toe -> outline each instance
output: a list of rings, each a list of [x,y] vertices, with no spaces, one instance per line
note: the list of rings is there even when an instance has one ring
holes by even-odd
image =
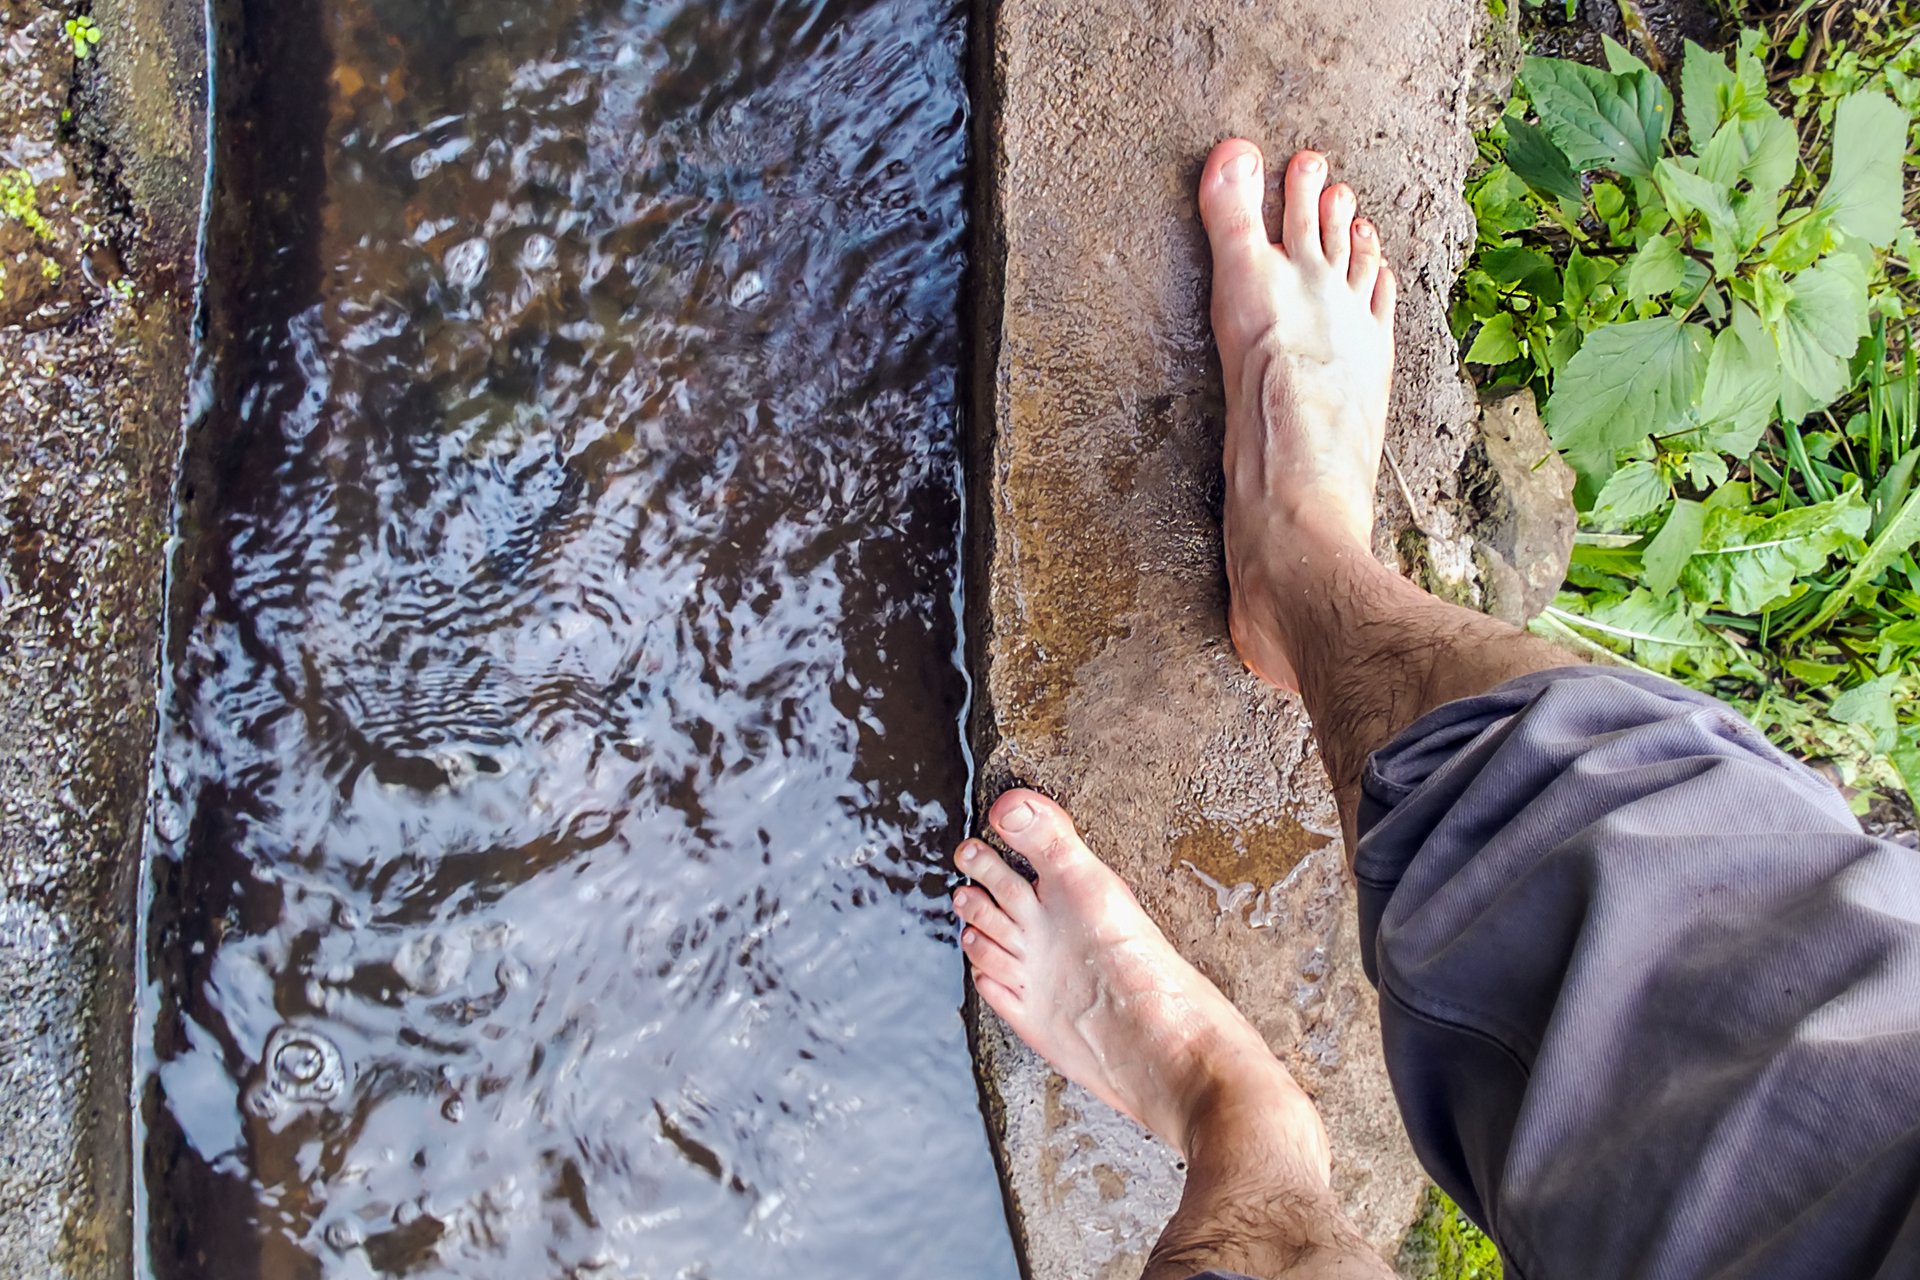
[[[1024,1021],[1023,997],[1022,993],[975,970],[973,975],[974,985],[984,1002],[998,1014],[1019,1030],[1016,1020]]]
[[[1322,248],[1331,266],[1338,272],[1344,272],[1350,258],[1352,226],[1357,201],[1352,189],[1342,182],[1329,186],[1321,197],[1320,210]]]
[[[972,879],[989,894],[999,909],[1018,926],[1031,922],[1040,907],[1032,887],[1025,878],[1006,863],[994,849],[979,840],[970,840],[963,843],[955,856],[956,865],[961,872]]]
[[[1282,216],[1282,243],[1289,256],[1300,262],[1324,261],[1319,224],[1319,205],[1327,174],[1326,158],[1315,152],[1301,151],[1293,157],[1286,175]]]
[[[1362,218],[1354,222],[1351,235],[1352,248],[1348,271],[1348,280],[1357,291],[1370,295],[1376,283],[1381,263],[1381,251],[1377,229],[1370,220]]]
[[[1017,957],[1025,955],[1021,940],[1020,929],[984,889],[964,886],[955,890],[953,897],[956,912],[964,922],[1000,944]]]
[[[1231,139],[1216,146],[1207,161],[1200,182],[1199,205],[1217,267],[1231,266],[1235,258],[1244,258],[1269,247],[1263,216],[1264,181],[1262,156],[1255,144],[1243,139]]]
[[[1392,270],[1382,267],[1379,271],[1372,296],[1371,309],[1375,317],[1381,324],[1391,327],[1397,298],[1397,280]]]
[[[1017,992],[1024,989],[1019,961],[1006,949],[977,929],[970,926],[962,932],[962,948],[977,974],[990,978]]]
[[[1063,869],[1092,855],[1078,834],[1070,817],[1058,804],[1037,792],[1022,788],[1005,792],[989,810],[989,821],[1010,847],[1029,859],[1043,876],[1049,871]]]

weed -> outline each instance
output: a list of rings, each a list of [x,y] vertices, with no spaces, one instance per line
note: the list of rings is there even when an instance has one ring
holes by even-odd
[[[31,173],[23,168],[0,172],[0,217],[6,217],[22,224],[37,238],[47,240],[52,238],[52,229],[38,208],[38,195],[37,186]]]
[[[1740,701],[1777,740],[1806,756],[1834,759],[1848,782],[1920,790],[1920,572],[1912,553],[1920,537],[1920,393],[1908,320],[1915,238],[1902,181],[1920,45],[1887,41],[1792,80],[1778,107],[1770,98],[1767,34],[1745,30],[1730,61],[1689,43],[1681,73],[1680,121],[1665,83],[1621,45],[1606,41],[1606,69],[1550,58],[1527,58],[1509,111],[1481,139],[1484,167],[1468,186],[1480,236],[1450,316],[1484,382],[1533,385],[1552,436],[1575,469],[1582,525],[1566,587],[1535,628],[1605,647],[1624,659]]]
[[[102,32],[91,16],[82,16],[67,19],[64,25],[65,32],[71,42],[75,56],[82,60],[89,59],[102,37]]]

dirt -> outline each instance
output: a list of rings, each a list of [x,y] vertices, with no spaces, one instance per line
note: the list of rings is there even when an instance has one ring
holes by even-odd
[[[0,1083],[0,1272],[85,1277],[120,1274],[130,1253],[126,1097],[133,894],[151,742],[166,513],[185,385],[199,148],[192,130],[195,70],[135,83],[133,57],[200,47],[193,13],[137,0],[96,16],[104,35],[90,59],[77,59],[65,24],[74,11],[12,0],[0,8],[0,290],[0,809]],[[167,34],[137,49],[131,17]]]

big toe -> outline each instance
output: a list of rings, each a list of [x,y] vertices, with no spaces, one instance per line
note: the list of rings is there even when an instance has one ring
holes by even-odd
[[[1231,139],[1216,146],[1206,162],[1200,183],[1199,204],[1214,260],[1217,281],[1221,274],[1243,272],[1252,266],[1255,254],[1270,250],[1263,214],[1264,185],[1263,158],[1257,146],[1244,139]]]
[[[1005,793],[995,801],[988,814],[990,823],[1012,849],[1026,857],[1042,875],[1051,870],[1062,870],[1093,856],[1079,835],[1069,815],[1054,801],[1033,790],[1018,788]]]

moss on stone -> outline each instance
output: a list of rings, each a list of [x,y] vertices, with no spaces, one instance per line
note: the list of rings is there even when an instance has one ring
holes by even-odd
[[[1429,1188],[1423,1213],[1404,1237],[1395,1267],[1407,1280],[1503,1280],[1503,1269],[1497,1250],[1490,1239],[1467,1219],[1455,1203],[1438,1188]]]

